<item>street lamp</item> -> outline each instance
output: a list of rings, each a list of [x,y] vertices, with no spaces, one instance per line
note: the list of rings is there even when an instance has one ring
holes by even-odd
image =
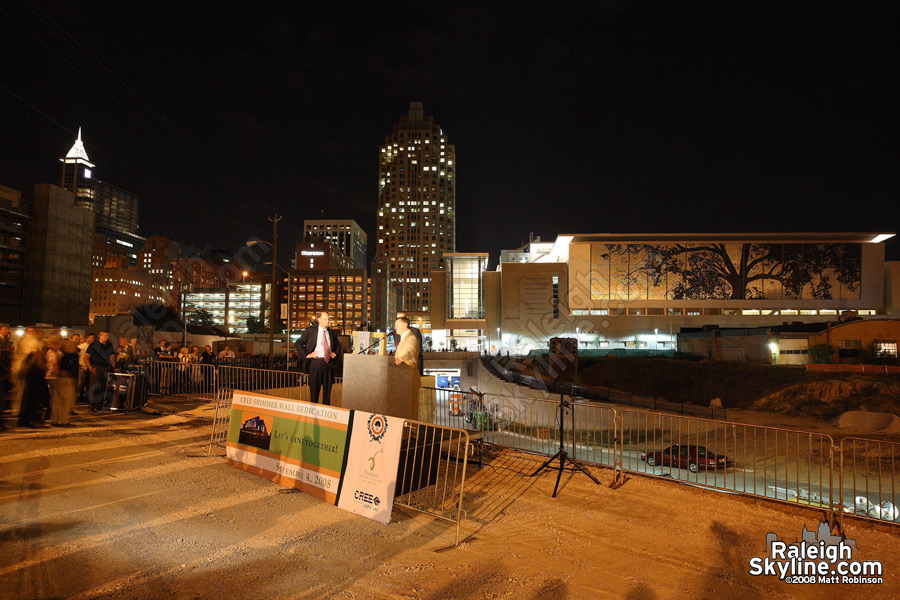
[[[277,256],[277,223],[283,218],[275,214],[270,220],[273,224],[273,241],[270,245],[273,251],[270,298],[270,313],[269,346],[268,361],[271,368],[274,356],[274,332],[275,310],[275,295]],[[247,245],[253,245],[262,241],[251,240],[247,242]]]

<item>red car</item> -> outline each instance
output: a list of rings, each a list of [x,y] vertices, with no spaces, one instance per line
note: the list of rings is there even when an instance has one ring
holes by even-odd
[[[709,470],[724,469],[733,465],[733,461],[722,455],[717,455],[708,450],[704,446],[685,444],[675,444],[665,449],[641,454],[641,458],[650,467],[658,465],[689,469],[694,474],[700,469]]]

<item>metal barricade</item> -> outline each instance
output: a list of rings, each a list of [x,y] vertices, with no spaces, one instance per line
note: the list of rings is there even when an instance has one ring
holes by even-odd
[[[235,390],[250,391],[297,400],[304,400],[302,390],[306,388],[306,375],[295,371],[274,370],[224,365],[219,365],[218,370],[219,383],[221,387]]]
[[[552,455],[559,449],[559,400],[515,397],[484,394],[484,400],[487,425],[484,430],[485,442],[537,454]],[[564,442],[568,455],[576,459],[593,464],[611,467],[615,466],[616,412],[613,408],[592,403],[574,401],[565,411]]]
[[[851,437],[841,439],[840,445],[840,481],[841,519],[845,513],[858,517],[896,524],[900,524],[900,443]]]
[[[441,388],[421,387],[419,398],[419,420],[430,423],[469,430],[481,430],[484,421],[483,406],[480,394],[472,392]]]
[[[824,509],[831,515],[834,508],[834,441],[829,435],[801,431],[648,412],[627,410],[622,412],[621,428],[618,436],[620,457],[623,470],[651,476],[668,478],[693,485],[762,497],[774,501],[796,503]]]
[[[217,374],[215,365],[194,363],[183,363],[168,361],[146,361],[140,364],[142,369],[146,374],[149,394],[155,395],[204,399],[214,399],[218,388]]]
[[[230,414],[231,401],[235,390],[252,392],[301,401],[309,402],[309,388],[307,382],[307,375],[297,372],[292,372],[229,366],[219,366],[217,372],[218,390],[216,396],[216,408],[209,449],[210,454],[214,445],[224,446],[227,436]],[[335,377],[332,386],[331,401],[332,405],[340,404],[342,377]]]
[[[209,456],[214,446],[219,446],[224,447],[227,441],[230,413],[234,390],[225,388],[220,388],[216,396],[215,411],[208,452]]]
[[[468,454],[470,450],[469,435],[465,430],[417,421],[405,420],[404,425],[404,442],[401,450],[394,504],[456,524],[456,545],[459,545],[460,525],[463,514],[463,500]]]

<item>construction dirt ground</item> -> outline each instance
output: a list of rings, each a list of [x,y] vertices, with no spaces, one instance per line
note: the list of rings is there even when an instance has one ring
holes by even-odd
[[[446,599],[459,598],[565,599],[622,598],[631,600],[761,598],[900,598],[900,527],[846,519],[844,534],[857,542],[853,560],[882,562],[883,584],[787,584],[776,577],[750,575],[750,558],[767,556],[766,535],[772,532],[789,543],[799,540],[804,527],[815,531],[823,515],[816,511],[635,476],[614,488],[612,470],[592,468],[601,486],[578,473],[564,473],[558,499],[551,498],[556,473],[529,477],[543,458],[500,448],[489,448],[483,468],[470,464],[466,481],[461,544],[455,548],[455,526],[396,507],[390,524],[385,526],[226,465],[220,448],[207,453],[212,421],[211,405],[165,398],[154,403],[162,414],[95,415],[80,406],[72,428],[17,429],[0,433],[0,598],[133,598],[137,599],[192,598],[386,598]]]

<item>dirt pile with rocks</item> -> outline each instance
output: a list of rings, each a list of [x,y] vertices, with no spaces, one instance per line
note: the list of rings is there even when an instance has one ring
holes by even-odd
[[[762,397],[751,405],[750,409],[797,414],[801,413],[819,417],[827,420],[832,419],[844,413],[857,411],[866,412],[880,412],[900,415],[900,383],[877,381],[861,378],[857,379],[815,381],[793,385]]]

